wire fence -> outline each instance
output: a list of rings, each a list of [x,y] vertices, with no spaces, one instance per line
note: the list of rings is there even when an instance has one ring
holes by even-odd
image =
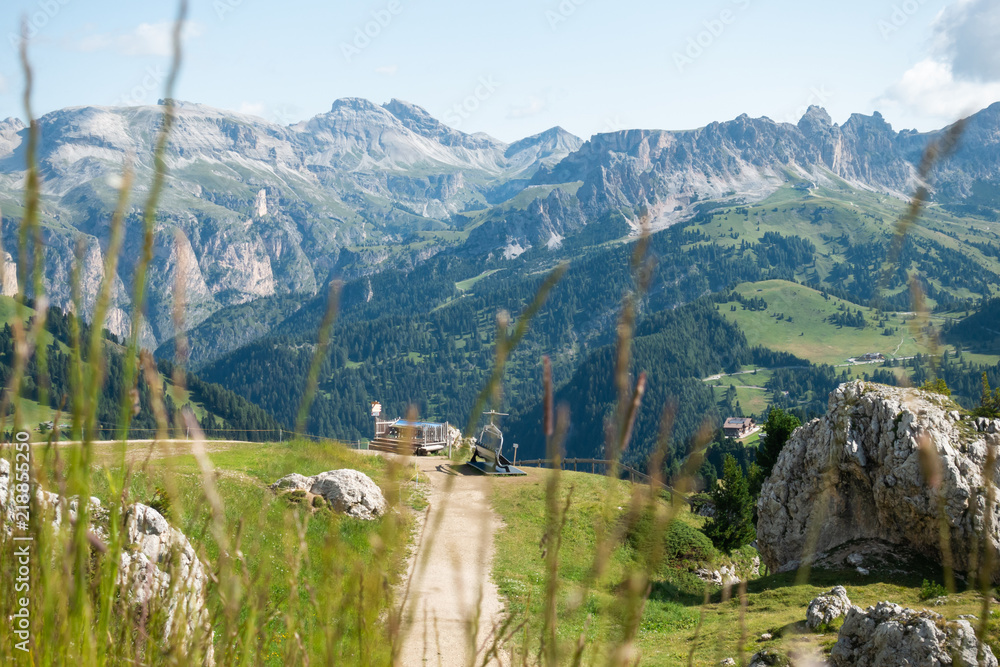
[[[580,467],[583,466],[583,471],[595,474],[607,474],[615,462],[609,460],[586,458],[568,458],[559,460],[562,470],[569,470],[571,465],[573,471],[580,471]],[[625,464],[618,463],[617,468],[620,476],[628,478],[631,482],[636,483],[650,484],[654,481],[651,476]],[[531,459],[518,461],[514,465],[532,467],[553,468],[553,459]],[[587,465],[590,468],[588,472]]]
[[[350,441],[280,428],[273,429],[208,428],[203,430],[205,437],[214,440],[257,442],[282,442],[299,438],[315,441],[342,445],[349,448],[361,450],[368,450],[368,441],[359,439]],[[98,424],[96,428],[96,435],[98,440],[119,440],[128,439],[137,440],[156,439],[160,431],[154,428],[135,428],[131,427],[126,430],[117,426]],[[60,424],[56,426],[50,426],[40,434],[47,438],[57,431],[60,440],[72,440],[72,426],[68,424]],[[167,439],[176,440],[191,440],[190,430],[186,428],[167,428],[166,433]],[[5,440],[10,441],[11,433],[4,433]]]

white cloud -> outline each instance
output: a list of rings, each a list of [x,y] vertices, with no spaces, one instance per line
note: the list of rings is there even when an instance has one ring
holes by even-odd
[[[1000,100],[1000,52],[994,48],[1000,39],[1000,4],[993,0],[957,0],[939,13],[932,24],[931,55],[911,66],[896,83],[892,84],[876,102],[881,105],[897,109],[904,117],[940,122],[952,122]]]
[[[169,21],[155,23],[143,23],[127,33],[114,34],[106,33],[95,33],[87,35],[71,44],[71,48],[78,51],[89,52],[112,50],[127,56],[170,56],[172,52],[172,44],[174,23]],[[189,21],[182,27],[182,42],[201,36],[204,32],[204,25]]]
[[[267,108],[265,104],[258,102],[249,102],[243,101],[239,109],[240,113],[251,115],[259,117],[264,117],[267,112]]]
[[[977,82],[956,78],[952,64],[931,58],[919,62],[904,73],[901,79],[887,90],[884,99],[888,103],[898,105],[917,114],[949,122],[979,110],[1000,100],[1000,82]]]
[[[940,12],[933,25],[935,48],[952,65],[955,78],[979,81],[1000,81],[1000,51],[996,47],[1000,32],[1000,4],[993,0],[958,0]]]
[[[394,64],[392,65],[383,66],[375,68],[376,73],[385,75],[392,76],[396,74],[398,70],[398,65]]]
[[[548,101],[531,95],[526,105],[511,107],[507,115],[507,119],[518,119],[531,117],[540,114],[548,108]]]

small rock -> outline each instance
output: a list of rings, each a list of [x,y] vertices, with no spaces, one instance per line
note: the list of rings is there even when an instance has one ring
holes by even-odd
[[[773,639],[773,635],[770,633],[764,633],[760,636],[759,640],[763,642],[764,641],[769,641]]]
[[[846,560],[850,565],[854,566],[858,566],[862,565],[863,561],[863,556],[859,553],[852,553],[847,556]]]
[[[727,667],[734,666],[738,663],[731,657],[727,657],[720,662],[719,665]]]
[[[774,666],[784,667],[790,664],[788,659],[776,651],[768,648],[754,654],[750,660],[749,667],[776,667]]]
[[[860,575],[864,576],[868,576],[870,573],[869,569],[859,566],[855,569]]]
[[[268,487],[273,491],[284,491],[307,490],[314,484],[315,477],[306,477],[297,473],[293,473],[283,477]]]
[[[835,619],[845,615],[851,609],[852,605],[843,586],[836,586],[830,591],[813,599],[810,603],[807,611],[806,620],[807,627],[811,630],[815,630],[822,625],[829,624]]]
[[[959,619],[968,620],[978,620],[978,616],[971,614],[963,614],[958,616]]]

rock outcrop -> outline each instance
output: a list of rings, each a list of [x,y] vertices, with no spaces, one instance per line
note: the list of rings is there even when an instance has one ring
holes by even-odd
[[[836,586],[830,591],[813,599],[808,606],[806,618],[806,625],[811,630],[816,630],[831,623],[835,619],[845,616],[852,607],[851,603],[844,586]]]
[[[351,469],[339,469],[308,477],[295,473],[283,477],[269,487],[275,492],[290,492],[298,490],[305,490],[310,494],[323,497],[335,511],[363,520],[372,520],[384,514],[387,508],[387,503],[381,490],[370,477],[359,471]]]
[[[947,621],[939,614],[926,610],[919,612],[888,602],[881,602],[864,610],[855,606],[848,613],[830,657],[834,667],[887,667],[899,665],[952,665],[956,667],[997,667],[998,662],[988,645],[978,643],[973,627],[967,620]]]
[[[119,581],[129,602],[136,605],[146,605],[155,600],[161,601],[166,607],[165,634],[169,638],[177,627],[183,640],[189,642],[199,636],[211,636],[206,599],[206,587],[208,580],[205,568],[187,537],[180,531],[172,527],[160,513],[145,504],[136,503],[128,508],[125,514],[125,533],[128,544],[121,554]]]
[[[974,545],[982,546],[985,533],[995,548],[1000,547],[1000,506],[987,507],[986,485],[997,483],[997,464],[987,471],[988,448],[1000,446],[1000,435],[978,429],[971,420],[961,419],[953,404],[942,395],[857,381],[844,384],[831,394],[827,414],[795,430],[763,487],[758,503],[758,549],[771,571],[785,571],[796,568],[808,549],[807,559],[854,540],[880,540],[906,546],[925,556],[940,559],[940,518],[947,522],[954,566],[960,570],[968,570]]]

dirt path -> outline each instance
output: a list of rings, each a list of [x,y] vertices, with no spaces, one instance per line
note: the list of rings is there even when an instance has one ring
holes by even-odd
[[[445,459],[436,457],[411,457],[406,464],[417,467],[429,481],[429,512],[409,568],[412,577],[404,609],[404,618],[412,618],[412,624],[404,641],[399,663],[403,667],[464,667],[470,664],[470,642],[477,606],[479,611],[478,627],[475,640],[476,666],[481,665],[485,653],[493,644],[493,631],[502,620],[502,608],[497,589],[491,578],[494,547],[493,536],[500,521],[491,508],[489,496],[492,480],[476,473],[465,466],[454,466]],[[488,664],[506,667],[510,664],[505,653],[499,659],[493,658]]]

